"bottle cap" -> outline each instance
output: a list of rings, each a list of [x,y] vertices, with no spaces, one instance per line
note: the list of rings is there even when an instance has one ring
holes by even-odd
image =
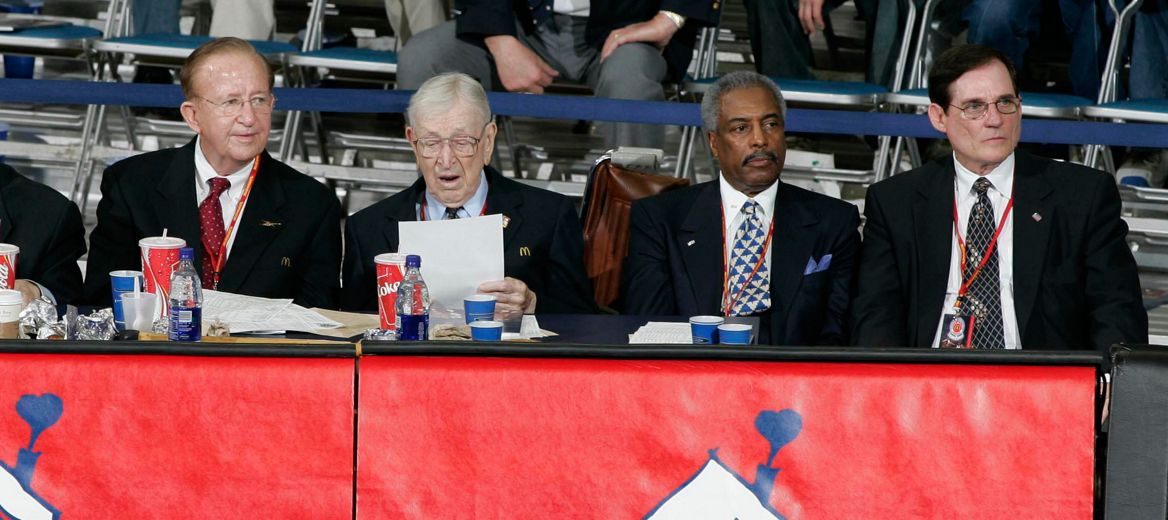
[[[413,267],[420,267],[421,263],[421,259],[420,255],[406,255],[406,268]]]
[[[194,261],[194,252],[193,248],[187,247],[183,247],[180,251],[180,261],[185,260],[189,260]]]

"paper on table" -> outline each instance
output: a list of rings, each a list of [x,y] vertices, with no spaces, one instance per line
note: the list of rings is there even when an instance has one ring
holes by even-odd
[[[449,308],[462,308],[462,299],[475,292],[482,282],[504,279],[502,215],[495,214],[480,217],[434,221],[410,222],[399,222],[399,252],[406,254],[419,254],[422,258],[421,272],[427,284],[432,302],[439,303]]]
[[[629,344],[692,344],[693,340],[690,324],[686,322],[648,322],[630,335]]]
[[[210,322],[217,319],[227,324],[232,333],[251,332],[282,332],[287,331],[314,332],[319,329],[339,328],[340,324],[315,312],[292,303],[292,299],[270,299],[209,290],[204,290],[203,319],[204,332]]]

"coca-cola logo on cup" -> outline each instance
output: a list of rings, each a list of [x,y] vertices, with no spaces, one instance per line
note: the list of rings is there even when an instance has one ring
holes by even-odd
[[[400,288],[401,281],[397,281],[390,283],[383,283],[378,285],[378,297],[382,297],[397,293],[399,286]]]
[[[10,287],[14,284],[10,283],[11,268],[9,264],[9,259],[5,256],[0,256],[0,287]]]

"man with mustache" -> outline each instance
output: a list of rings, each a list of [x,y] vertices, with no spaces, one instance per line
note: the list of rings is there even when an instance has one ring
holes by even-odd
[[[785,160],[785,104],[777,84],[756,72],[740,71],[723,76],[705,95],[701,109],[704,130],[721,170],[718,179],[636,202],[632,207],[629,251],[623,271],[622,295],[626,314],[685,316],[689,315],[760,316],[759,343],[782,345],[844,345],[854,257],[859,247],[858,212],[851,204],[785,184],[778,179]]]
[[[596,308],[583,266],[583,240],[580,221],[572,201],[565,196],[508,179],[490,165],[497,130],[483,87],[470,76],[460,73],[441,74],[424,82],[411,98],[407,110],[406,138],[413,146],[421,178],[410,187],[349,217],[346,222],[342,305],[345,310],[370,311],[377,310],[375,255],[399,250],[398,222],[468,218],[491,214],[503,215],[504,279],[482,282],[477,291],[497,297],[496,313],[502,318],[518,313],[592,313]]]
[[[105,169],[101,185],[102,198],[97,209],[97,225],[91,235],[84,299],[93,304],[110,304],[110,270],[141,269],[139,239],[163,234],[184,239],[194,249],[203,287],[266,298],[287,298],[306,307],[336,308],[341,250],[339,201],[331,189],[271,157],[266,151],[275,97],[272,92],[273,75],[266,61],[248,42],[235,38],[220,38],[202,45],[188,57],[180,74],[185,99],[180,108],[185,122],[198,135],[182,148],[164,149],[127,158]]]
[[[1016,149],[1020,136],[1022,109],[1012,64],[1002,52],[979,45],[954,46],[939,57],[929,74],[929,119],[935,129],[946,134],[954,154],[873,185],[867,192],[865,238],[858,274],[853,340],[859,345],[1007,349],[1105,349],[1120,342],[1147,343],[1149,334],[1136,265],[1125,240],[1127,228],[1120,216],[1120,198],[1113,179],[1105,173],[1074,164],[1057,162]]]

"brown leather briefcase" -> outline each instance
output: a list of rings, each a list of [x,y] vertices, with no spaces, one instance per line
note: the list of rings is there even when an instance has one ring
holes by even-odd
[[[587,276],[592,283],[597,304],[610,309],[619,297],[622,263],[628,251],[631,204],[636,200],[688,185],[688,180],[634,171],[611,163],[608,158],[604,158],[594,166],[584,198],[583,209],[584,253]]]

